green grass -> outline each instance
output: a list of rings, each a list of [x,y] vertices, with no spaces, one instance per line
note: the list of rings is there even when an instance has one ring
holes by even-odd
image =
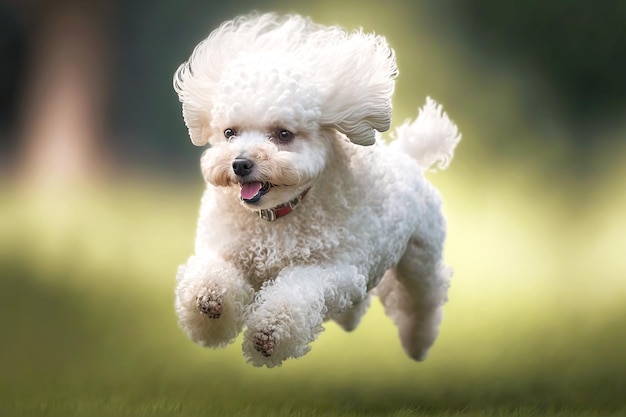
[[[562,227],[570,221],[562,200],[533,208],[523,204],[523,193],[516,194],[494,181],[471,193],[451,184],[439,183],[449,197],[450,239],[447,258],[457,269],[441,337],[424,363],[411,362],[402,352],[393,326],[376,302],[357,331],[347,334],[330,322],[307,356],[276,369],[258,369],[246,364],[240,351],[240,340],[226,350],[209,350],[193,345],[177,327],[172,304],[175,269],[191,252],[200,190],[133,181],[122,187],[109,184],[50,193],[33,193],[5,186],[0,193],[0,330],[0,416],[479,416],[626,416],[626,348],[624,267],[613,246],[621,236],[624,201],[604,200],[603,204],[576,224],[581,231],[600,230],[597,235],[577,235]],[[602,262],[581,255],[589,251]]]

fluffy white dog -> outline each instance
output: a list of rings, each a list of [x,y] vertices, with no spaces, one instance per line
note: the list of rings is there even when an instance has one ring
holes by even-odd
[[[411,359],[423,360],[438,334],[451,273],[442,259],[446,225],[438,192],[424,179],[423,172],[435,163],[445,169],[461,136],[437,103],[428,98],[417,119],[396,129],[396,140],[387,146],[376,135],[391,127],[391,99],[397,70],[393,51],[382,36],[318,25],[303,17],[253,14],[224,23],[196,47],[189,60],[178,69],[173,79],[192,142],[196,145],[209,145],[200,162],[208,186],[202,200],[194,254],[177,272],[176,305],[180,325],[194,342],[211,347],[222,347],[232,342],[244,328],[243,350],[248,362],[256,366],[277,366],[289,358],[297,358],[310,351],[310,345],[323,330],[323,321],[331,319],[347,330],[354,329],[369,306],[371,293],[379,296],[387,313],[398,327],[402,346]]]

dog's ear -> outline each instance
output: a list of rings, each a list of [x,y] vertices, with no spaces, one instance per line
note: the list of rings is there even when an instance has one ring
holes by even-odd
[[[182,106],[183,119],[187,127],[190,138],[193,144],[197,146],[203,146],[207,144],[209,140],[207,129],[210,123],[210,115],[207,110],[202,108],[200,97],[198,97],[199,87],[194,85],[196,83],[190,66],[191,60],[181,65],[174,74],[173,83],[174,88],[177,93]]]
[[[398,73],[393,50],[389,47],[384,37],[358,31],[343,37],[334,45],[330,45],[324,71],[329,80],[321,111],[320,125],[332,127],[345,134],[352,142],[361,145],[371,145],[375,143],[375,131],[383,132],[389,129],[391,124],[391,99],[394,89],[395,79]]]
[[[183,103],[182,106],[183,118],[188,130],[190,138],[193,144],[197,146],[205,146],[209,141],[209,136],[207,130],[209,124],[208,119],[208,115],[203,114],[201,110],[188,103]]]

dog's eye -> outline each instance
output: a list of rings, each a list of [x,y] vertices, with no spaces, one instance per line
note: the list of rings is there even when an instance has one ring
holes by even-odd
[[[277,136],[280,141],[287,142],[291,141],[293,138],[293,133],[287,130],[279,130]]]
[[[235,136],[236,132],[232,129],[231,128],[227,128],[226,130],[225,128],[224,134],[225,138],[229,139],[230,138],[233,136]]]

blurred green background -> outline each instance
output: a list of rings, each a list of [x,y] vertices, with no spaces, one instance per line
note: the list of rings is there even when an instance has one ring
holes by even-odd
[[[626,2],[455,1],[244,1],[228,4],[209,1],[84,1],[4,0],[0,8],[0,415],[395,415],[625,415],[626,381],[626,192],[626,32]],[[376,301],[360,327],[349,335],[330,322],[307,356],[276,369],[257,369],[245,364],[238,342],[224,350],[206,350],[192,344],[177,327],[172,301],[176,267],[191,254],[202,182],[199,170],[200,150],[189,142],[170,78],[195,45],[222,21],[251,10],[305,13],[322,23],[383,33],[396,51],[400,71],[394,101],[394,125],[414,116],[428,94],[441,103],[464,135],[449,170],[428,175],[443,194],[449,225],[447,260],[456,269],[441,335],[425,363],[413,363],[402,354],[395,329]]]

